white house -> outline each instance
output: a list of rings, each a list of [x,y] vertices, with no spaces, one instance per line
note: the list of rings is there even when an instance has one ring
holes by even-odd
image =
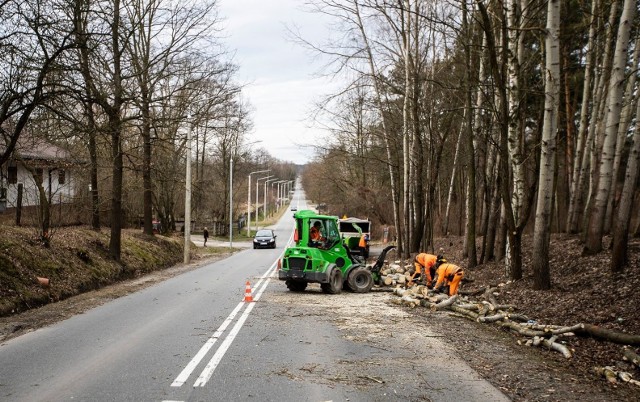
[[[33,138],[27,135],[22,135],[10,160],[0,167],[0,213],[8,208],[13,208],[17,206],[18,198],[18,188],[21,183],[23,187],[22,200],[22,206],[35,206],[39,204],[39,193],[36,180],[41,183],[52,205],[69,202],[74,198],[76,189],[72,173],[79,164],[66,150],[40,139]]]

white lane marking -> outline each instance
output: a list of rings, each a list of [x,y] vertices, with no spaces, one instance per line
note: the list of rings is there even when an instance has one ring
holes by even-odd
[[[193,371],[222,334],[245,304],[244,302],[240,302],[214,333],[206,342],[178,376],[171,385],[173,387],[180,387],[185,383]]]
[[[194,387],[201,387],[205,386],[220,362],[246,320],[248,315],[255,305],[254,303],[251,303],[243,313],[235,325],[225,339],[221,344],[211,359],[194,384]]]
[[[221,344],[215,353],[194,384],[194,387],[202,387],[206,385],[229,348],[255,305],[255,303],[250,303],[246,310],[242,314],[238,321]],[[277,263],[276,261],[269,269],[260,280],[256,286],[260,288],[257,293],[254,301],[258,301],[266,288],[270,280],[267,276],[276,267]],[[264,284],[260,287],[260,284],[266,276]]]

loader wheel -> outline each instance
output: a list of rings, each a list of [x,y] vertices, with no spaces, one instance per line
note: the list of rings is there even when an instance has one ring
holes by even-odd
[[[331,272],[329,278],[329,283],[321,283],[321,288],[324,293],[331,294],[337,294],[341,293],[343,280],[342,277],[342,272],[336,267],[334,267]]]
[[[363,267],[359,267],[351,271],[349,275],[347,280],[349,287],[353,292],[358,293],[366,293],[370,291],[373,286],[373,278],[371,272],[367,269]]]
[[[285,281],[287,287],[290,291],[297,292],[303,292],[306,288],[308,284],[307,282],[303,282],[290,280]]]

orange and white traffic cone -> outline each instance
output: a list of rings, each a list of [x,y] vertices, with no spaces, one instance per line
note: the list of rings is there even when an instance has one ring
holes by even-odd
[[[246,283],[245,291],[244,302],[253,302],[250,283],[248,280]]]

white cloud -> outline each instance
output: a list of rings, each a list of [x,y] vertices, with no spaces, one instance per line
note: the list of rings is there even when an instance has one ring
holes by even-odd
[[[234,61],[240,66],[239,79],[246,84],[243,95],[255,109],[252,117],[255,128],[249,140],[257,142],[276,158],[302,164],[313,156],[312,145],[319,142],[326,132],[313,127],[309,116],[314,103],[329,91],[333,85],[328,79],[313,77],[321,66],[308,51],[290,40],[286,30],[286,24],[301,26],[303,36],[314,40],[321,39],[327,35],[321,17],[303,12],[300,8],[303,2],[294,0],[220,0],[220,14],[225,20],[226,45],[237,53]]]

